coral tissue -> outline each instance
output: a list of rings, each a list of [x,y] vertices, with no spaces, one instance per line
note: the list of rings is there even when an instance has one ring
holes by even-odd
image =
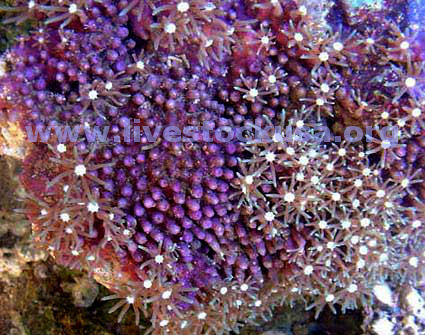
[[[416,286],[424,279],[425,144],[424,35],[420,27],[406,25],[397,9],[387,8],[351,16],[349,25],[341,23],[345,8],[328,8],[328,18],[320,18],[313,1],[291,0],[195,0],[189,1],[167,0],[98,1],[94,0],[15,0],[13,6],[0,8],[7,23],[36,22],[29,34],[21,37],[0,59],[0,117],[19,124],[27,133],[50,129],[45,138],[30,144],[21,179],[27,193],[23,210],[31,221],[35,240],[62,265],[86,271],[113,292],[104,300],[117,299],[111,312],[119,311],[119,321],[131,308],[138,323],[141,315],[151,318],[151,334],[222,334],[238,330],[243,324],[267,321],[276,305],[302,299],[310,310],[357,308],[377,298],[390,302],[385,281]],[[193,126],[190,138],[173,141],[164,129],[178,130]],[[93,141],[87,137],[87,130],[106,129],[104,141]],[[390,321],[384,319],[374,325],[380,329],[394,329]],[[287,126],[308,136],[285,137]],[[69,129],[68,139],[63,139],[54,129]],[[150,130],[129,135],[128,128]],[[252,137],[261,130],[267,141]],[[160,124],[159,137],[149,140]],[[360,137],[350,134],[350,129],[364,134]],[[312,130],[329,129],[320,136]],[[391,137],[384,130],[396,128]]]

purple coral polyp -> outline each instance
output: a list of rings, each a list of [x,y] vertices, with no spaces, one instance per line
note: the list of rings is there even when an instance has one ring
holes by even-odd
[[[77,142],[59,143],[53,134],[46,143],[33,143],[24,164],[21,180],[27,192],[25,212],[32,222],[36,242],[53,255],[58,263],[74,268],[85,269],[114,293],[105,299],[120,299],[110,311],[121,309],[119,321],[131,306],[139,323],[140,313],[152,316],[152,334],[219,334],[235,331],[243,324],[270,318],[273,307],[302,297],[318,314],[325,306],[353,308],[372,299],[372,286],[385,280],[414,283],[423,281],[425,188],[422,181],[425,176],[425,130],[424,59],[416,45],[424,39],[420,26],[414,33],[390,18],[398,16],[390,7],[366,17],[351,18],[350,26],[339,27],[331,11],[329,23],[320,21],[309,1],[203,1],[54,1],[17,1],[14,9],[3,7],[9,22],[21,22],[32,17],[46,24],[18,41],[0,60],[0,106],[5,116],[19,121],[23,129],[60,125],[109,126],[108,142],[92,143],[80,133]],[[399,126],[398,147],[388,148],[376,130],[369,134],[371,141],[354,143],[280,142],[233,141],[224,144],[212,133],[198,132],[193,142],[169,142],[161,136],[153,143],[145,136],[118,144],[114,140],[115,136],[126,137],[125,130],[134,122],[154,130],[156,125],[213,129],[224,126],[301,127],[309,125],[330,126],[332,135],[343,136],[345,127]]]

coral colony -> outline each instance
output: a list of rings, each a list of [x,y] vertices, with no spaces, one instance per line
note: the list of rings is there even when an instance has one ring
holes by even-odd
[[[142,315],[151,319],[150,334],[223,334],[269,319],[275,305],[301,300],[318,314],[326,307],[343,310],[369,305],[385,282],[420,286],[424,279],[425,207],[425,70],[424,35],[419,26],[406,24],[399,1],[388,2],[383,11],[358,11],[346,19],[342,4],[329,8],[329,16],[320,18],[314,1],[276,0],[193,0],[189,1],[167,0],[97,0],[16,0],[11,7],[1,7],[7,23],[20,23],[29,19],[37,23],[33,31],[19,39],[1,58],[0,101],[3,117],[20,123],[23,129],[82,124],[87,128],[108,126],[107,142],[89,142],[81,130],[78,141],[58,141],[54,134],[46,141],[31,144],[20,178],[26,190],[25,211],[32,224],[36,242],[52,254],[59,264],[86,271],[114,293],[103,299],[116,301],[110,312],[119,311],[119,321],[132,309],[137,323]],[[153,130],[158,125],[204,127],[191,135],[191,140],[169,141],[160,135],[152,142],[143,132],[139,141],[113,142],[126,128],[137,124]],[[271,141],[251,139],[255,130],[291,127],[308,132],[316,126],[328,127],[332,141],[300,140],[300,135],[284,141],[282,132],[269,132]],[[247,142],[236,138],[222,142],[213,130],[222,126],[230,132],[244,125]],[[344,138],[348,127],[364,130],[364,136],[353,141]],[[396,141],[380,129],[396,126]]]

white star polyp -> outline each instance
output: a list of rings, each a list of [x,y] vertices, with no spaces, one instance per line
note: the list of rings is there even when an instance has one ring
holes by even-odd
[[[299,160],[299,163],[304,166],[308,165],[309,161],[308,157],[306,156],[301,156]]]
[[[357,178],[354,182],[354,186],[357,188],[358,188],[362,187],[363,183],[362,180],[358,179]]]
[[[303,16],[307,15],[307,10],[306,6],[303,5],[299,7],[298,12]]]
[[[250,185],[252,185],[254,181],[254,179],[252,175],[249,175],[244,178],[245,182],[245,184]]]
[[[326,229],[327,227],[327,222],[323,220],[319,221],[318,225],[320,229]]]
[[[310,149],[308,152],[308,155],[312,158],[314,158],[318,157],[318,152],[315,150],[314,149]]]
[[[288,147],[286,150],[286,152],[287,154],[292,156],[293,155],[295,154],[295,150],[291,147]]]
[[[399,119],[397,122],[397,125],[400,127],[404,127],[406,123],[407,122],[403,119]]]
[[[332,193],[332,200],[335,201],[339,201],[341,200],[341,196],[340,193],[335,192],[337,193]]]
[[[331,250],[335,249],[336,245],[334,242],[331,241],[327,243],[327,248]]]
[[[333,302],[335,298],[336,297],[332,294],[328,294],[325,298],[325,301],[328,303]]]
[[[295,195],[293,193],[289,192],[285,194],[284,197],[284,201],[290,203],[294,201],[295,199]]]
[[[95,256],[93,255],[89,255],[89,257],[88,255],[86,259],[91,262],[95,260]]]
[[[271,163],[272,162],[276,159],[276,154],[272,152],[267,152],[265,156],[266,160],[266,161]]]
[[[366,168],[362,170],[362,175],[365,176],[369,176],[371,174],[371,170],[368,168]]]
[[[56,148],[59,153],[65,153],[67,149],[65,145],[61,143],[59,144],[58,144]]]
[[[406,78],[405,82],[405,86],[408,88],[412,88],[416,86],[416,79],[411,77],[407,77],[409,78]]]
[[[240,288],[242,292],[246,292],[249,288],[250,287],[246,284],[242,284],[240,287]]]
[[[89,99],[92,100],[96,100],[98,97],[98,92],[95,90],[90,90],[88,94]]]
[[[48,211],[46,209],[42,209],[40,212],[40,215],[44,216],[48,214]]]
[[[152,287],[152,281],[150,280],[145,280],[143,283],[144,288],[148,289]]]
[[[373,45],[375,42],[373,38],[368,38],[367,37],[366,42],[368,45]]]
[[[356,265],[358,269],[361,269],[365,267],[366,266],[366,262],[362,259],[359,259]]]
[[[130,296],[126,297],[126,302],[129,304],[134,304],[135,300],[135,297],[133,296]]]
[[[268,78],[268,82],[271,84],[275,84],[277,81],[277,79],[275,75],[269,75]]]
[[[332,163],[328,163],[326,166],[326,170],[331,171],[335,170],[334,169],[334,165]]]
[[[204,7],[205,12],[206,11],[211,11],[215,9],[216,9],[216,7],[214,3],[210,2]]]
[[[75,175],[77,175],[77,176],[81,177],[85,175],[87,171],[86,167],[82,164],[78,164],[80,165],[75,166],[74,171]]]
[[[164,261],[164,257],[161,255],[157,255],[155,258],[155,262],[158,264],[162,264]]]
[[[114,87],[113,86],[112,82],[108,81],[107,83],[106,81],[105,88],[105,89],[109,91],[110,90]]]
[[[228,290],[227,291],[227,287],[222,287],[220,290],[220,294],[223,295],[225,295],[226,294]]]
[[[167,320],[161,320],[159,324],[161,328],[162,327],[166,327],[169,323],[169,321]]]
[[[384,253],[380,255],[379,260],[381,263],[385,263],[388,259],[388,255]]]
[[[360,225],[363,227],[368,227],[370,225],[371,221],[369,218],[364,218],[360,220]]]
[[[70,14],[75,14],[78,10],[78,8],[76,4],[72,3],[69,7],[68,10]]]
[[[207,316],[208,315],[204,312],[200,312],[197,317],[198,317],[199,320],[205,320]]]
[[[344,229],[349,229],[351,226],[351,222],[349,220],[345,220],[341,222],[341,227]]]
[[[0,60],[0,78],[4,76],[6,74],[7,70],[6,62],[2,60]]]
[[[232,27],[228,29],[226,33],[229,37],[230,36],[234,34],[235,30],[235,29],[236,28]]]
[[[380,319],[379,319],[373,323],[372,328],[374,332],[378,335],[386,335],[393,334],[394,325],[391,321],[384,317]]]
[[[411,257],[409,260],[409,265],[410,265],[415,268],[417,268],[419,264],[419,259],[416,257]]]
[[[67,213],[61,213],[60,215],[60,219],[64,222],[69,222],[70,220],[70,215]]]
[[[377,243],[376,239],[373,239],[371,240],[367,243],[369,247],[373,248],[376,247]]]
[[[87,208],[90,213],[97,213],[99,210],[99,206],[97,202],[93,201],[87,204]]]
[[[211,46],[214,42],[214,40],[212,39],[208,39],[207,41],[206,39],[204,46],[207,48]]]
[[[411,115],[415,118],[419,118],[421,116],[422,112],[420,108],[415,108],[411,111]]]
[[[296,175],[296,177],[295,177],[297,181],[304,181],[305,177],[304,173],[300,172],[299,171]]]
[[[77,250],[72,250],[71,253],[73,256],[79,256],[80,252]]]
[[[28,8],[31,9],[35,7],[35,1],[32,1],[32,0],[28,2]]]
[[[123,234],[126,236],[130,236],[131,235],[131,231],[128,229],[124,229]]]
[[[170,290],[166,290],[168,291],[163,292],[161,298],[162,296],[162,299],[166,300],[170,298],[172,294],[172,291]]]
[[[405,50],[406,50],[410,47],[410,43],[408,41],[404,41],[400,43],[400,49]]]
[[[169,34],[174,34],[176,32],[176,28],[177,28],[175,24],[173,23],[167,23],[164,28],[164,31]]]
[[[325,103],[324,99],[321,98],[317,98],[316,101],[316,105],[319,106],[323,106]]]
[[[304,121],[302,120],[298,120],[296,123],[296,127],[298,128],[302,128],[304,125]]]
[[[414,220],[412,223],[412,227],[415,229],[420,227],[421,225],[421,221],[419,220]]]
[[[392,306],[394,304],[393,299],[393,294],[390,288],[387,284],[378,284],[373,287],[373,293],[377,299],[381,302],[386,305]]]
[[[355,235],[351,237],[351,243],[354,245],[356,245],[360,240],[359,236],[357,235]]]
[[[275,214],[272,212],[266,212],[264,216],[264,219],[269,222],[273,221],[275,218]]]
[[[342,43],[340,42],[337,42],[333,43],[333,49],[338,52],[342,51],[344,47]]]
[[[298,42],[304,41],[303,40],[304,38],[302,34],[300,33],[295,33],[294,36],[294,40]]]
[[[347,152],[346,153],[346,149],[342,148],[338,150],[338,155],[341,157],[345,156]]]
[[[350,293],[354,293],[358,290],[358,286],[355,284],[350,284],[348,288],[347,289],[348,292]]]
[[[137,69],[142,70],[146,69],[145,68],[145,65],[143,61],[137,61],[136,65]]]
[[[312,176],[311,180],[312,184],[317,185],[320,181],[319,177],[317,176]]]
[[[187,327],[188,323],[189,322],[185,320],[181,322],[180,328],[183,329]]]
[[[391,142],[388,140],[383,140],[381,144],[381,148],[384,149],[389,149],[391,146]]]
[[[67,227],[65,230],[65,233],[68,234],[72,234],[73,233],[73,229],[71,227]]]
[[[410,288],[409,292],[406,296],[406,301],[409,308],[417,318],[424,319],[425,317],[425,302],[421,295],[420,294],[416,289]]]
[[[307,265],[304,269],[304,271],[303,271],[305,275],[310,275],[312,274],[314,269],[313,266],[309,265]]]
[[[394,207],[394,204],[390,201],[385,201],[384,204],[385,208],[389,209]]]
[[[329,60],[329,54],[326,52],[321,52],[319,55],[319,59],[321,62],[325,62]]]
[[[376,196],[379,198],[383,198],[385,195],[386,194],[384,190],[381,189],[376,192]]]
[[[270,42],[270,40],[268,36],[263,36],[261,39],[261,43],[265,45],[269,44]]]
[[[365,246],[361,246],[359,249],[359,253],[362,255],[367,255],[368,251],[368,248]]]
[[[258,95],[259,94],[257,89],[253,88],[249,90],[249,93],[248,93],[251,98],[256,98]]]
[[[385,120],[389,118],[389,113],[387,112],[382,112],[381,114],[381,118]]]
[[[262,305],[262,301],[261,300],[257,300],[256,302],[255,300],[254,306],[256,307],[260,307]]]
[[[180,13],[184,13],[188,11],[190,7],[188,2],[184,1],[177,4],[177,9]]]

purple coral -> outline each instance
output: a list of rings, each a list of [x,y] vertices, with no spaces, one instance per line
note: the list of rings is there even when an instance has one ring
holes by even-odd
[[[255,323],[259,317],[267,318],[276,304],[302,296],[319,313],[326,305],[353,308],[371,298],[373,284],[388,278],[401,281],[417,281],[423,278],[420,234],[424,217],[424,158],[423,61],[415,48],[393,47],[399,35],[389,23],[378,40],[358,24],[348,28],[317,27],[306,3],[293,1],[166,1],[98,2],[86,0],[77,3],[48,1],[28,9],[18,5],[8,21],[20,21],[33,14],[45,21],[46,27],[24,38],[6,53],[2,61],[7,69],[0,80],[0,105],[11,117],[17,116],[26,132],[57,126],[81,126],[75,134],[76,141],[62,141],[57,131],[43,142],[34,143],[24,165],[22,181],[28,193],[26,213],[32,221],[35,239],[62,264],[86,270],[115,293],[105,299],[120,299],[110,311],[121,308],[120,321],[131,305],[139,322],[140,312],[152,316],[152,333],[218,333],[238,330],[241,321]],[[390,126],[396,124],[402,128],[398,146],[389,146],[382,133],[372,129],[366,143],[304,141],[282,141],[283,133],[269,131],[270,142],[248,140],[259,128],[291,126],[295,130],[329,125],[332,136],[343,136],[345,127]],[[197,127],[188,141],[173,140],[176,131],[188,126]],[[105,141],[93,142],[86,134],[106,126]],[[230,141],[222,141],[217,128],[227,129],[227,134],[236,135],[238,125],[247,129]],[[385,52],[385,63],[380,60],[377,50]],[[143,133],[128,131],[145,127]],[[413,45],[415,36],[408,37]]]

